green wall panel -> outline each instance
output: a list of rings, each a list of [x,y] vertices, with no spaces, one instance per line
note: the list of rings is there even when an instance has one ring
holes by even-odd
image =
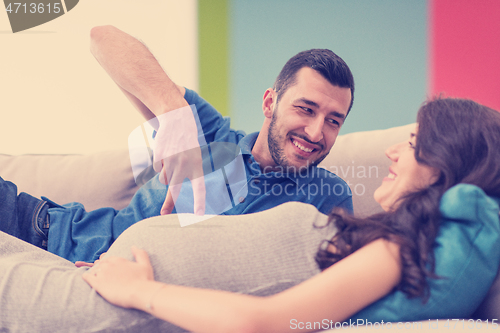
[[[198,38],[199,54],[199,90],[200,94],[224,115],[228,115],[229,105],[229,44],[229,13],[228,8],[229,4],[229,0],[198,0],[198,28],[199,34]]]

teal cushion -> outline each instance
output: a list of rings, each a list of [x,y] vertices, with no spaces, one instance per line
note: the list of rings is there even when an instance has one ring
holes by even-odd
[[[500,229],[498,200],[488,197],[479,187],[467,184],[459,184],[448,190],[443,196],[440,204],[440,208],[443,218],[436,242],[435,252],[436,272],[442,279],[428,279],[431,293],[429,299],[424,305],[421,298],[407,298],[405,294],[399,291],[393,292],[354,315],[350,320],[362,324],[385,321],[396,322],[446,318],[468,318],[479,305],[486,295],[498,271],[500,260]]]

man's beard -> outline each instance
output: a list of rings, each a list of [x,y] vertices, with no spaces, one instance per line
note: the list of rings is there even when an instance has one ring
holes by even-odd
[[[288,167],[289,163],[285,155],[283,147],[279,143],[282,139],[277,132],[276,124],[277,120],[276,109],[272,116],[271,122],[268,131],[268,143],[269,149],[271,156],[276,164],[276,165],[284,167]]]
[[[268,145],[271,156],[277,166],[289,169],[297,168],[290,164],[284,152],[284,145],[287,139],[280,136],[276,127],[277,123],[277,105],[275,111],[272,116],[271,122],[268,131]],[[300,169],[307,168],[311,166],[315,166],[323,160],[329,154],[327,153],[318,158],[317,160],[310,162],[308,161],[306,165],[298,167]],[[280,146],[280,142],[284,142],[283,146]],[[303,140],[306,139],[301,136]]]

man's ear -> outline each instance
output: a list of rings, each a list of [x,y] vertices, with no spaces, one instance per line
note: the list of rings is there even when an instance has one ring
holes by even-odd
[[[264,116],[267,118],[272,118],[273,112],[275,107],[277,96],[276,92],[271,88],[268,88],[265,92],[263,98],[263,102],[262,107]]]

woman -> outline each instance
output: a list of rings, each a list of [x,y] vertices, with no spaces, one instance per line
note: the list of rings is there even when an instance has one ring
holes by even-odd
[[[155,218],[136,224],[119,238],[107,255],[82,276],[100,294],[113,304],[142,311],[113,308],[80,283],[81,269],[71,269],[58,262],[41,272],[48,278],[34,286],[26,282],[26,293],[35,295],[26,302],[19,295],[19,288],[14,288],[12,297],[2,291],[0,318],[5,327],[21,327],[23,323],[12,316],[20,315],[19,307],[36,317],[34,330],[65,330],[69,326],[75,331],[179,331],[210,332],[254,332],[309,331],[333,327],[348,318],[374,320],[422,320],[437,302],[433,295],[451,294],[442,288],[459,288],[465,282],[454,277],[477,273],[479,290],[471,287],[470,297],[465,290],[461,295],[471,309],[454,310],[455,302],[446,302],[447,315],[468,315],[484,296],[496,273],[500,259],[498,215],[498,203],[489,197],[500,198],[500,114],[471,101],[439,98],[424,105],[418,113],[418,127],[407,142],[388,148],[387,155],[392,161],[390,172],[374,195],[386,212],[362,220],[333,211],[329,219],[311,207],[300,203],[290,203],[262,213],[236,217],[219,217],[189,228],[175,228],[175,215],[160,223]],[[495,264],[492,274],[483,274],[482,267],[469,266],[470,260],[459,253],[461,248],[480,257],[489,268]],[[443,251],[451,251],[453,256],[443,258],[462,262],[460,274],[442,268]],[[169,242],[171,251],[147,255],[146,251],[155,247],[155,242]],[[134,243],[147,250],[132,249],[135,262],[112,256],[126,253]],[[0,246],[24,248],[28,245],[7,237]],[[468,200],[481,210],[481,218],[469,213]],[[69,311],[61,315],[54,306],[62,303]],[[408,308],[419,307],[419,314],[401,312]],[[57,296],[50,292],[54,284],[62,286]],[[394,317],[382,315],[388,309],[394,309]],[[23,268],[13,263],[12,275]],[[147,312],[167,321],[154,320]],[[45,262],[50,254],[40,251]],[[317,247],[324,239],[332,239],[327,243]],[[4,285],[11,283],[8,272]],[[480,244],[474,241],[483,235]],[[483,244],[494,244],[485,249]]]
[[[432,252],[441,219],[439,202],[445,192],[458,183],[472,184],[482,188],[488,196],[500,197],[500,114],[470,101],[443,99],[430,102],[421,108],[417,121],[419,125],[408,141],[388,148],[386,154],[393,162],[389,174],[373,196],[386,212],[366,219],[359,219],[334,212],[331,217],[339,231],[330,243],[329,247],[320,251],[317,258],[324,272],[297,286],[272,297],[265,298],[194,289],[162,284],[153,280],[153,271],[145,251],[134,248],[135,263],[116,258],[105,259],[84,275],[84,279],[109,301],[120,306],[138,308],[194,331],[218,332],[231,331],[279,332],[290,330],[290,317],[297,322],[317,322],[324,318],[331,318],[335,321],[342,321],[397,287],[411,297],[428,297],[429,287],[427,277],[436,277],[433,271],[434,263]],[[223,320],[230,315],[232,321]]]

